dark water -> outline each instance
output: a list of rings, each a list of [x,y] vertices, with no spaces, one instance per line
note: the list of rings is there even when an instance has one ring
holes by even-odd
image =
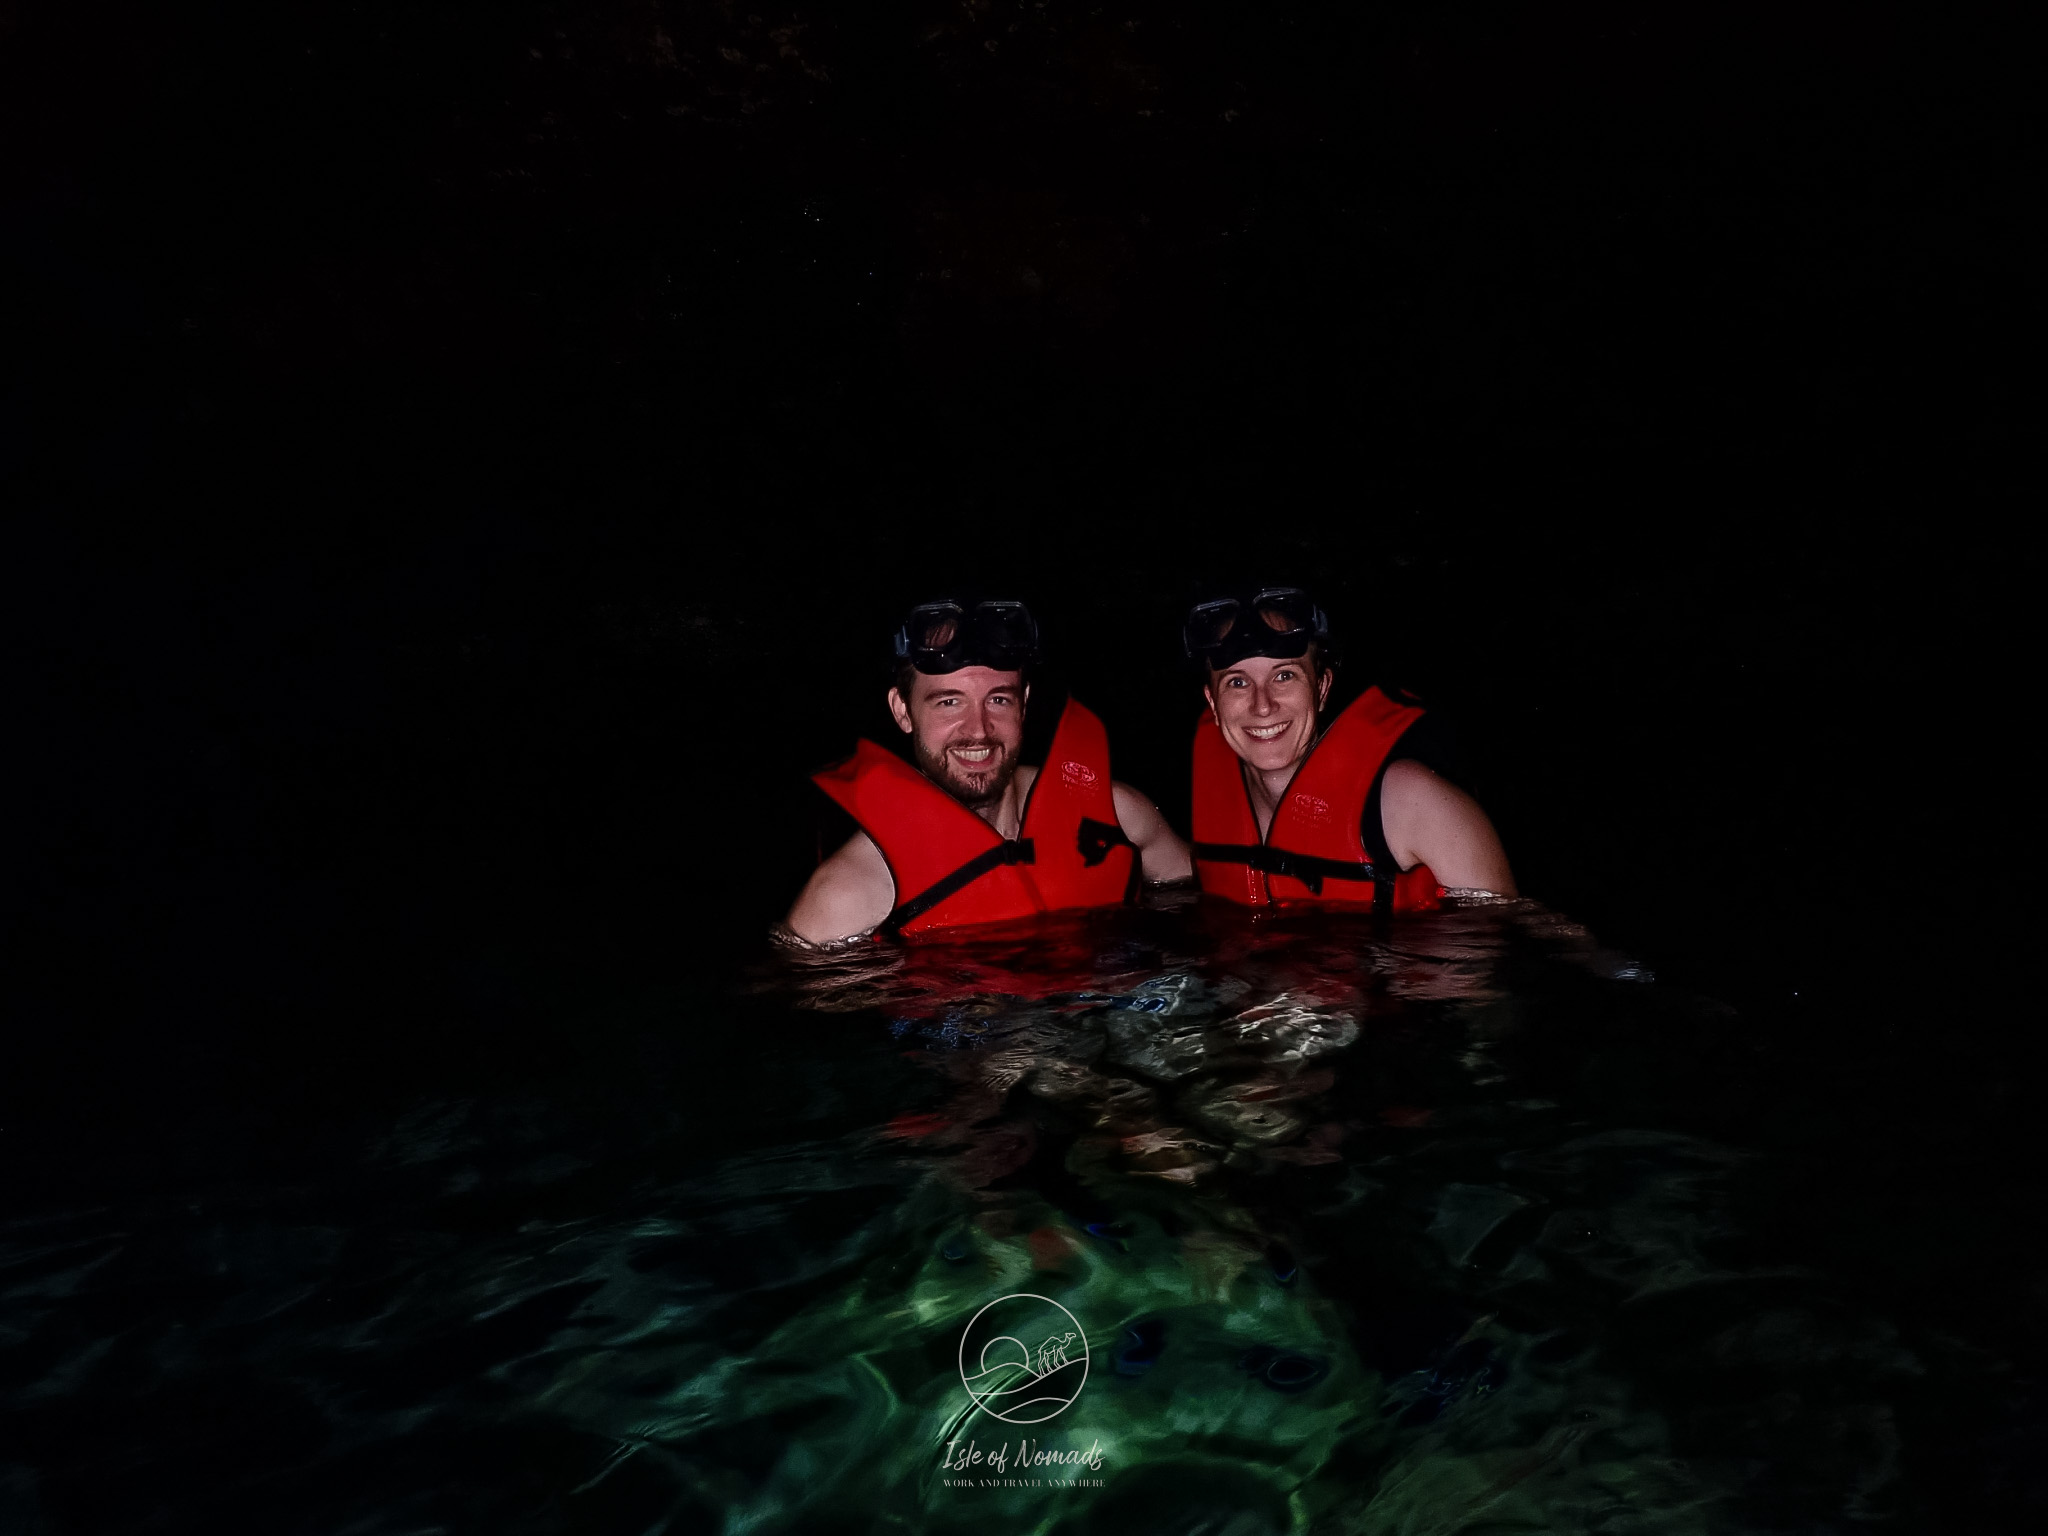
[[[6,1388],[0,1522],[23,1533],[185,1531],[1809,1531],[1922,1527],[1958,1510],[1995,1525],[2040,1509],[2038,1356],[1993,1309],[2042,1282],[2023,1240],[1973,1222],[2031,1223],[2039,1197],[1984,1199],[1939,1161],[1970,1107],[1922,1106],[1881,1066],[1817,1130],[1812,1050],[1780,1051],[1764,1021],[1666,983],[1556,914],[1526,902],[1400,920],[1246,919],[1187,903],[1018,931],[993,941],[809,961],[759,952],[724,981],[528,971],[559,1043],[540,1053],[523,1034],[405,1059],[336,1093],[348,1107],[252,1103],[231,1066],[125,1140],[46,1111],[15,1124],[16,1165],[34,1179],[0,1237]],[[977,1415],[962,1383],[961,1335],[985,1304],[1016,1294],[1057,1301],[1085,1334],[1088,1374],[1066,1410],[1030,1428]],[[1038,1486],[953,1486],[952,1444],[993,1452],[1020,1442],[1100,1459],[1033,1470]]]

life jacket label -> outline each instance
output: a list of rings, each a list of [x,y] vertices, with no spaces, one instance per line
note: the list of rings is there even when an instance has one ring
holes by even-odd
[[[1328,801],[1316,796],[1298,792],[1290,797],[1296,809],[1303,817],[1318,823],[1327,823],[1331,818],[1331,808]]]

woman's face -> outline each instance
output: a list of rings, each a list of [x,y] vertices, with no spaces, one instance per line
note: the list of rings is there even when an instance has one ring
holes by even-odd
[[[1212,674],[1205,693],[1225,740],[1238,757],[1259,773],[1289,770],[1304,757],[1315,739],[1317,715],[1331,687],[1332,673],[1319,671],[1308,657],[1284,660],[1253,656]]]

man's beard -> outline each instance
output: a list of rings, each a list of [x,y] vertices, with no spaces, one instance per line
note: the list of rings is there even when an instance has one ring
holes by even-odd
[[[947,752],[927,753],[921,744],[913,746],[919,767],[926,775],[970,810],[979,810],[999,801],[1009,787],[1018,766],[1016,758],[999,742],[953,742],[966,747],[989,746],[997,753],[983,773],[970,780],[960,775]]]

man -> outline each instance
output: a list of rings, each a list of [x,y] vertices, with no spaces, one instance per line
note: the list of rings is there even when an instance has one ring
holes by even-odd
[[[1515,883],[1499,838],[1477,801],[1417,759],[1412,743],[1424,710],[1370,687],[1322,732],[1317,725],[1334,683],[1327,618],[1300,588],[1267,588],[1196,606],[1183,629],[1185,649],[1203,667],[1209,712],[1198,727],[1194,747],[1193,853],[1202,890],[1245,905],[1305,902],[1410,910],[1433,909],[1446,891],[1515,896]]]
[[[1187,847],[1148,799],[1110,777],[1107,737],[1098,719],[1076,701],[1068,701],[1043,769],[1018,762],[1038,640],[1035,622],[1021,603],[941,601],[915,608],[895,635],[896,675],[886,701],[899,729],[909,737],[915,766],[865,740],[852,757],[814,777],[821,788],[852,815],[861,829],[818,867],[787,916],[786,927],[805,942],[828,945],[881,932],[915,934],[1126,901],[1137,883],[1184,879],[1193,872]]]

